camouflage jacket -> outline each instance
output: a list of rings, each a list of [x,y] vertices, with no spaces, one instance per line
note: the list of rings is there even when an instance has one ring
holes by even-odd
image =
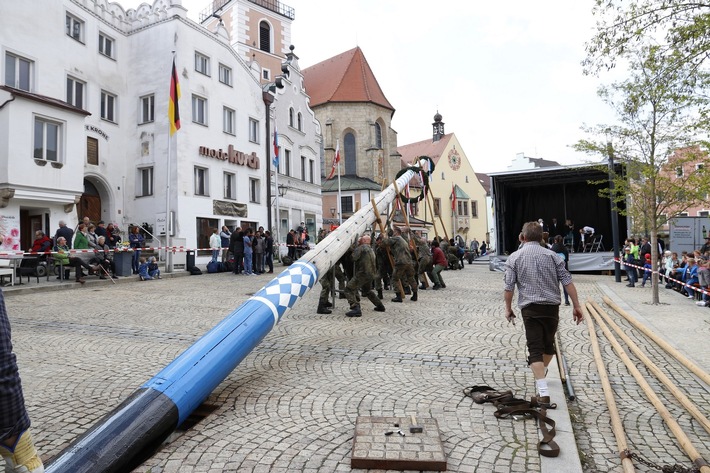
[[[352,258],[354,265],[354,273],[358,274],[362,273],[366,273],[374,277],[377,272],[375,257],[375,253],[370,245],[360,245],[352,251]]]
[[[385,240],[386,244],[390,247],[390,250],[396,265],[401,264],[413,264],[408,243],[400,236],[394,236]]]

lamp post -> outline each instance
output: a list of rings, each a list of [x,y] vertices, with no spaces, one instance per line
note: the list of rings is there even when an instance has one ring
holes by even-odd
[[[620,254],[619,249],[619,240],[618,213],[616,203],[616,197],[614,179],[615,174],[614,167],[614,159],[613,148],[610,137],[610,130],[608,129],[606,135],[607,141],[608,168],[609,178],[609,186],[611,210],[611,219],[612,241],[614,260],[614,264],[615,282],[621,282]]]

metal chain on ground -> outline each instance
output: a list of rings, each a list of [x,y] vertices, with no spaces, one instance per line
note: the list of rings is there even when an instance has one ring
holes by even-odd
[[[678,464],[672,465],[660,465],[649,460],[644,459],[635,452],[631,452],[630,450],[625,450],[623,453],[624,456],[630,458],[639,463],[643,464],[652,469],[660,471],[664,473],[699,473],[701,469],[695,468],[688,468]]]

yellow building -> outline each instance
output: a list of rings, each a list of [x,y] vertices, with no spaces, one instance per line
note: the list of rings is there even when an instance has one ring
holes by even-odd
[[[453,133],[445,134],[441,115],[437,113],[434,118],[432,139],[400,146],[396,149],[400,153],[403,166],[407,166],[421,156],[428,156],[434,164],[434,171],[430,174],[429,181],[430,192],[433,199],[419,202],[412,206],[411,214],[421,220],[432,223],[426,227],[427,238],[431,239],[435,236],[454,238],[460,237],[468,244],[474,237],[480,242],[485,240],[488,229],[486,206],[486,193],[458,140]],[[414,197],[420,193],[412,189],[410,196]]]

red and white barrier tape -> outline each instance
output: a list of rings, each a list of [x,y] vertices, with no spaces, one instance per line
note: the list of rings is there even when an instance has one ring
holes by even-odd
[[[680,280],[675,279],[667,275],[661,273],[657,270],[651,269],[650,271],[659,275],[659,282],[662,277],[674,282],[698,292],[710,296],[710,291],[703,289],[699,286],[693,286],[692,284],[688,284]],[[646,271],[650,270],[644,267],[618,260],[614,259],[615,262],[620,262],[621,265],[625,267],[630,267]]]

